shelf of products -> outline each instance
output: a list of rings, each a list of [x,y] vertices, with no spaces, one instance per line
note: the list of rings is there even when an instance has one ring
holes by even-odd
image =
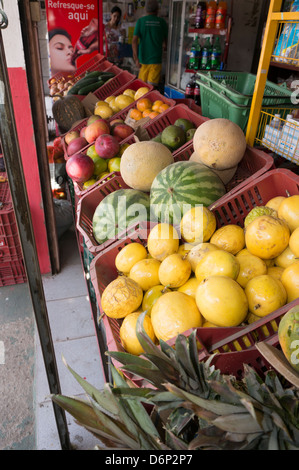
[[[261,119],[263,97],[270,65],[274,65],[281,68],[288,68],[291,70],[299,70],[297,66],[299,63],[298,35],[299,23],[299,0],[295,0],[292,5],[290,11],[286,12],[282,12],[282,0],[271,0],[265,29],[256,82],[250,111],[246,135],[247,143],[252,147],[256,142],[266,147],[271,148],[271,140],[263,137],[266,130],[271,123],[277,113],[281,120],[280,127],[284,126],[288,115],[292,114],[292,118],[296,118],[299,110],[297,99],[291,100],[291,105],[286,109],[278,109],[269,110],[263,117],[266,119]],[[295,156],[292,152],[283,156],[294,161]]]

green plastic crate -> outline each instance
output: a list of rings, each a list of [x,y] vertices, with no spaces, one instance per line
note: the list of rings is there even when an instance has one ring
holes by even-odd
[[[211,87],[218,92],[222,92],[236,104],[241,105],[250,105],[254,91],[256,79],[256,75],[244,72],[209,71],[207,72],[197,72],[196,77],[206,84],[210,84]],[[292,91],[287,88],[285,84],[281,85],[274,84],[274,83],[267,80],[266,83],[263,98],[263,105],[274,105],[289,104],[290,102]]]
[[[207,84],[200,80],[196,80],[200,85],[200,90],[202,115],[211,119],[218,118],[225,118],[239,125],[244,132],[246,129],[250,112],[250,105],[238,105],[227,96],[224,92],[215,90],[210,84]],[[285,119],[287,115],[292,113],[294,109],[298,109],[298,105],[293,105],[290,100],[287,104],[267,106],[263,105],[261,110],[272,115],[280,114],[281,118]]]

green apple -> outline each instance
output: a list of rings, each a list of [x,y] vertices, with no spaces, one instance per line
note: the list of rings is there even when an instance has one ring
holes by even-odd
[[[94,164],[94,176],[96,176],[96,177],[103,172],[106,171],[108,166],[107,159],[102,158],[98,155],[94,155],[94,156],[89,155],[92,160],[93,160]]]
[[[118,171],[119,173],[120,169],[120,164],[121,158],[119,157],[114,157],[108,160],[108,170],[111,172]]]
[[[97,181],[98,181],[104,178],[111,173],[109,172],[104,172],[100,174],[97,176]]]

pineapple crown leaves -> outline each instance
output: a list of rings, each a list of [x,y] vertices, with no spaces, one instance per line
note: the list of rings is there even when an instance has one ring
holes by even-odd
[[[144,407],[140,402],[135,400],[131,395],[126,398],[119,398],[114,391],[118,389],[113,387],[109,384],[105,384],[104,390],[98,390],[92,385],[78,375],[64,360],[66,366],[82,387],[90,399],[87,401],[61,395],[51,395],[52,400],[75,418],[77,422],[98,437],[105,446],[115,448],[142,449],[150,449],[163,450],[168,449],[161,440],[160,436]],[[128,389],[128,385],[112,365],[112,375],[115,385]]]

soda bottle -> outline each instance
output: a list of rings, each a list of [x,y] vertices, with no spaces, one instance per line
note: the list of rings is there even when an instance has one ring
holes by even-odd
[[[202,50],[201,65],[201,69],[205,70],[209,70],[211,67],[211,47],[210,38],[206,38],[206,40]]]
[[[200,86],[196,81],[194,89],[194,98],[195,104],[199,106],[201,105],[200,92]]]
[[[209,1],[207,4],[206,17],[205,24],[205,28],[212,29],[210,28],[215,28],[216,13],[217,5],[215,1]]]
[[[220,43],[219,36],[217,36],[212,49],[211,58],[211,69],[214,69],[219,70],[221,65],[221,48]]]
[[[187,83],[185,93],[185,98],[194,99],[194,92],[195,84],[192,78],[191,78],[189,82]]]
[[[216,13],[216,17],[215,24],[216,29],[223,29],[225,28],[225,24],[227,11],[227,6],[226,1],[220,1],[217,7]]]
[[[195,38],[191,46],[189,60],[189,68],[191,69],[195,69],[196,65],[197,53],[197,43]]]
[[[206,16],[206,2],[198,2],[197,5],[195,20],[195,28],[199,29],[204,28]]]
[[[194,68],[196,70],[198,70],[200,66],[201,58],[201,48],[199,38],[199,36],[197,36],[196,41],[196,58]]]

